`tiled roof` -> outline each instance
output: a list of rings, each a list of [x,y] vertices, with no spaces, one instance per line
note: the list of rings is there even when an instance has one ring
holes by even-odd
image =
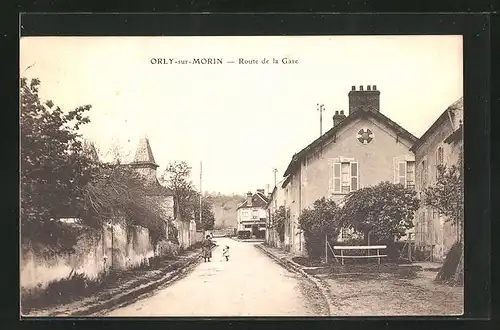
[[[304,156],[306,156],[315,149],[315,147],[328,140],[332,137],[342,128],[356,119],[369,116],[383,122],[395,130],[399,134],[414,143],[418,140],[415,136],[406,130],[398,124],[378,111],[368,110],[356,111],[348,116],[345,119],[318,138],[298,153],[294,154],[283,176],[285,177],[292,173],[295,166],[300,163]]]
[[[453,113],[455,111],[463,111],[463,96],[461,98],[448,107],[429,128],[421,137],[421,138],[416,141],[410,150],[414,152],[420,148],[420,147],[445,120],[450,120],[449,113]]]
[[[140,139],[139,143],[134,159],[132,163],[141,164],[149,164],[158,167],[158,166],[155,161],[149,142],[148,138],[144,137]]]
[[[247,200],[246,200],[239,205],[237,209],[243,208],[258,207],[266,208],[269,200],[268,199],[265,195],[259,192],[256,193],[252,195],[252,204],[251,206],[247,206]]]

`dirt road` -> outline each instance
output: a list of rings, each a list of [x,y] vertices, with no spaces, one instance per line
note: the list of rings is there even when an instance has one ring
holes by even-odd
[[[215,240],[219,246],[213,251],[213,258],[211,262],[203,262],[199,265],[186,277],[165,288],[158,290],[152,295],[127,306],[106,313],[105,316],[258,316],[306,316],[325,315],[326,311],[314,287],[298,275],[292,273],[278,265],[253,246],[255,243],[238,242],[227,238],[220,238]],[[222,257],[222,248],[227,245],[230,246],[230,259],[227,263]]]

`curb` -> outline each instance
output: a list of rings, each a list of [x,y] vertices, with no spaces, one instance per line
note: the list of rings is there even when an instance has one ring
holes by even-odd
[[[190,258],[183,264],[182,264],[176,269],[168,273],[163,277],[158,280],[145,284],[120,295],[111,298],[103,302],[96,303],[81,309],[67,313],[62,312],[62,313],[57,312],[49,314],[48,316],[89,316],[96,313],[111,309],[114,307],[124,306],[129,301],[137,298],[156,289],[161,286],[172,283],[190,270],[192,266],[198,263],[201,259],[201,252]]]
[[[280,258],[270,252],[264,247],[260,244],[258,245],[254,245],[254,246],[265,253],[274,260],[278,262],[282,266],[287,269],[300,274],[314,284],[320,292],[324,299],[327,303],[328,313],[331,316],[335,306],[329,297],[327,293],[329,291],[321,280],[311,275],[304,271],[300,265],[286,258]]]

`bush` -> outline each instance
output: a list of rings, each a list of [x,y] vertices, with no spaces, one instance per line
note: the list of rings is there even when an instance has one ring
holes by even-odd
[[[158,243],[156,251],[158,256],[162,257],[164,259],[173,259],[177,257],[179,253],[179,247],[178,245],[166,240],[160,240]]]
[[[251,235],[250,231],[249,231],[241,230],[243,231],[238,231],[238,238],[243,239],[249,239]]]
[[[406,188],[400,184],[394,184],[387,182],[382,182],[377,185],[366,187],[350,193],[346,196],[346,200],[343,206],[338,213],[338,220],[342,227],[352,228],[365,234],[365,237],[370,237],[371,241],[393,241],[405,235],[406,230],[413,227],[413,219],[415,211],[419,208],[419,202],[414,189]]]
[[[274,228],[278,234],[280,242],[284,242],[285,227],[285,223],[288,223],[290,219],[290,211],[289,209],[284,207],[285,206],[281,206],[273,213],[271,218],[273,223],[272,228]]]
[[[323,256],[325,249],[325,234],[331,239],[336,239],[339,233],[339,228],[337,225],[336,219],[338,208],[334,201],[322,198],[314,202],[312,209],[305,209],[299,217],[300,228],[304,231],[304,236],[306,249],[310,258],[318,260]]]

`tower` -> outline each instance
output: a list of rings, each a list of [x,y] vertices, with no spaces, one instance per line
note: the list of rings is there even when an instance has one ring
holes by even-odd
[[[149,141],[147,137],[144,137],[140,139],[133,162],[129,164],[144,178],[147,184],[153,184],[157,182],[157,168],[160,166],[156,164],[150,145]]]

